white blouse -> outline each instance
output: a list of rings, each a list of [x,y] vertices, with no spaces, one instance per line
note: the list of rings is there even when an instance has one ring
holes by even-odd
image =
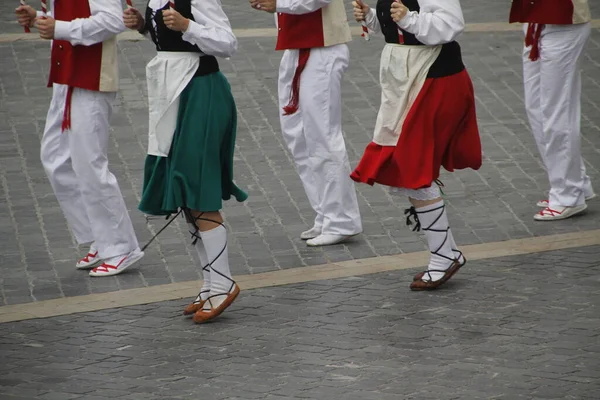
[[[233,32],[229,21],[222,8],[220,0],[191,0],[191,7],[193,16],[195,21],[190,20],[188,28],[183,34],[183,40],[199,47],[206,54],[218,57],[225,58],[233,56],[237,50],[237,40]],[[150,0],[148,6],[154,12],[163,8],[170,0]]]
[[[410,11],[396,25],[408,32],[414,34],[419,41],[426,45],[438,45],[454,41],[464,30],[465,24],[463,15],[459,0],[419,0],[420,12]],[[380,32],[379,22],[373,9],[370,9],[365,19],[369,29],[375,33]]]

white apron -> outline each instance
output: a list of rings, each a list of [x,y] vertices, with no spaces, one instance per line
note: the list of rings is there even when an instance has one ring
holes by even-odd
[[[380,64],[381,103],[376,122],[373,142],[382,146],[393,146],[397,144],[404,121],[423,86],[430,68],[440,54],[442,46],[410,46],[387,43],[382,52]]]
[[[201,54],[192,52],[159,52],[148,64],[146,68],[149,109],[149,132],[148,155],[167,157],[169,153],[174,133],[177,123],[180,95],[192,79],[199,66]]]

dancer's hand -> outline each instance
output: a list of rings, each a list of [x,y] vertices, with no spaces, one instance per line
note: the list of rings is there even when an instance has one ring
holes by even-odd
[[[396,1],[394,1],[391,6],[391,16],[393,20],[397,23],[404,18],[408,12],[408,8],[401,3]]]
[[[17,20],[19,24],[23,27],[33,27],[35,23],[37,15],[36,10],[30,6],[26,5],[21,5],[15,9],[15,13],[17,16]]]
[[[55,19],[49,16],[41,18],[36,19],[36,26],[40,34],[40,38],[50,40],[54,39],[55,29]]]
[[[252,8],[264,11],[271,13],[275,13],[276,11],[277,3],[276,5],[276,0],[249,0],[250,3]]]
[[[184,32],[187,31],[189,24],[189,19],[183,17],[180,13],[173,9],[162,10],[163,18],[164,22],[167,27],[168,28],[174,31]]]
[[[353,8],[353,14],[356,21],[359,22],[365,21],[367,15],[370,9],[371,8],[360,0],[357,0],[352,2]]]
[[[139,10],[135,8],[131,7],[126,9],[123,14],[123,20],[126,27],[133,30],[141,30],[144,25],[144,18]]]

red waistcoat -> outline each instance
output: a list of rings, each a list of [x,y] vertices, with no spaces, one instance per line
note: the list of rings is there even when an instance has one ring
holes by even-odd
[[[322,10],[320,9],[313,12],[299,15],[278,13],[278,33],[276,50],[295,49],[311,48],[324,47],[324,40],[322,14]]]
[[[64,84],[73,87],[96,91],[101,89],[100,83],[102,66],[103,44],[99,43],[91,46],[84,46],[80,45],[74,46],[67,41],[63,40],[54,40],[52,45],[51,56],[51,64],[48,87],[51,87],[53,83]],[[91,16],[90,6],[88,0],[61,0],[54,2],[53,17],[57,20],[69,22],[78,18],[87,18]]]
[[[514,22],[544,24],[555,24],[564,25],[584,23],[590,21],[591,17],[587,0],[513,0],[510,15],[510,23]]]
[[[278,34],[276,50],[297,49],[306,49],[331,46],[351,41],[351,34],[347,19],[343,0],[332,0],[328,5],[317,10],[309,13],[299,15],[295,14],[278,13]]]

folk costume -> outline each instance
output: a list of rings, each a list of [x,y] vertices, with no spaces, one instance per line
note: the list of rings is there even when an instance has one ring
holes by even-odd
[[[355,188],[348,176],[351,171],[346,150],[341,123],[342,104],[341,97],[341,82],[349,62],[349,51],[346,43],[352,39],[344,8],[343,0],[278,0],[276,19],[278,34],[276,49],[284,52],[280,64],[278,85],[281,127],[284,139],[294,159],[297,170],[312,208],[317,214],[312,228],[302,233],[301,238],[310,246],[329,245],[339,243],[363,231]]]
[[[118,87],[118,75],[116,35],[125,29],[121,19],[122,9],[120,0],[62,0],[52,2],[52,16],[56,21],[51,53],[51,64],[48,87],[52,87],[53,93],[41,144],[41,160],[52,187],[73,234],[79,244],[92,243],[88,255],[75,264],[78,269],[89,269],[104,259],[102,264],[90,271],[90,276],[106,276],[118,274],[140,259],[144,254],[140,249],[118,182],[108,167],[109,120]]]
[[[223,224],[209,231],[198,231],[198,222],[205,219],[202,213],[220,211],[223,201],[233,197],[240,202],[247,199],[247,195],[233,181],[233,161],[237,123],[237,111],[228,81],[220,71],[216,57],[230,57],[237,51],[237,41],[219,0],[176,0],[174,9],[190,21],[185,33],[170,30],[164,24],[162,12],[169,9],[169,0],[150,0],[146,9],[143,32],[155,43],[158,53],[146,67],[149,104],[149,142],[144,174],[144,187],[139,209],[148,215],[165,215],[184,210],[202,267],[203,285],[197,299],[184,310],[186,315],[194,314],[194,321],[200,323],[214,318],[232,303],[239,293],[239,288],[231,276],[228,259],[227,233]]]
[[[381,104],[376,123],[373,141],[367,147],[359,164],[351,176],[355,181],[372,185],[377,183],[391,187],[391,192],[422,201],[433,201],[440,198],[440,190],[432,184],[438,179],[441,165],[448,171],[467,168],[478,169],[482,162],[481,144],[477,125],[473,86],[461,58],[461,49],[455,39],[464,29],[463,14],[458,0],[406,0],[402,2],[410,11],[396,24],[391,17],[391,0],[378,0],[375,11],[369,10],[365,17],[369,31],[382,33],[386,42],[381,58],[380,81],[382,89]],[[440,200],[431,205],[420,208],[411,207],[407,212],[409,224],[413,217],[416,223],[415,230],[422,229],[425,233],[431,254],[428,270],[416,276],[410,289],[417,290],[435,289],[448,280],[466,261],[457,247],[448,224],[444,201]]]
[[[543,209],[533,217],[538,221],[547,221],[564,219],[582,212],[587,208],[586,201],[596,197],[590,179],[587,175],[581,152],[581,133],[580,129],[581,107],[581,74],[580,69],[583,51],[591,32],[591,15],[587,0],[514,0],[510,12],[510,22],[524,22],[525,42],[523,54],[523,68],[525,99],[525,104],[530,125],[549,178],[550,187],[548,199],[537,203]]]

